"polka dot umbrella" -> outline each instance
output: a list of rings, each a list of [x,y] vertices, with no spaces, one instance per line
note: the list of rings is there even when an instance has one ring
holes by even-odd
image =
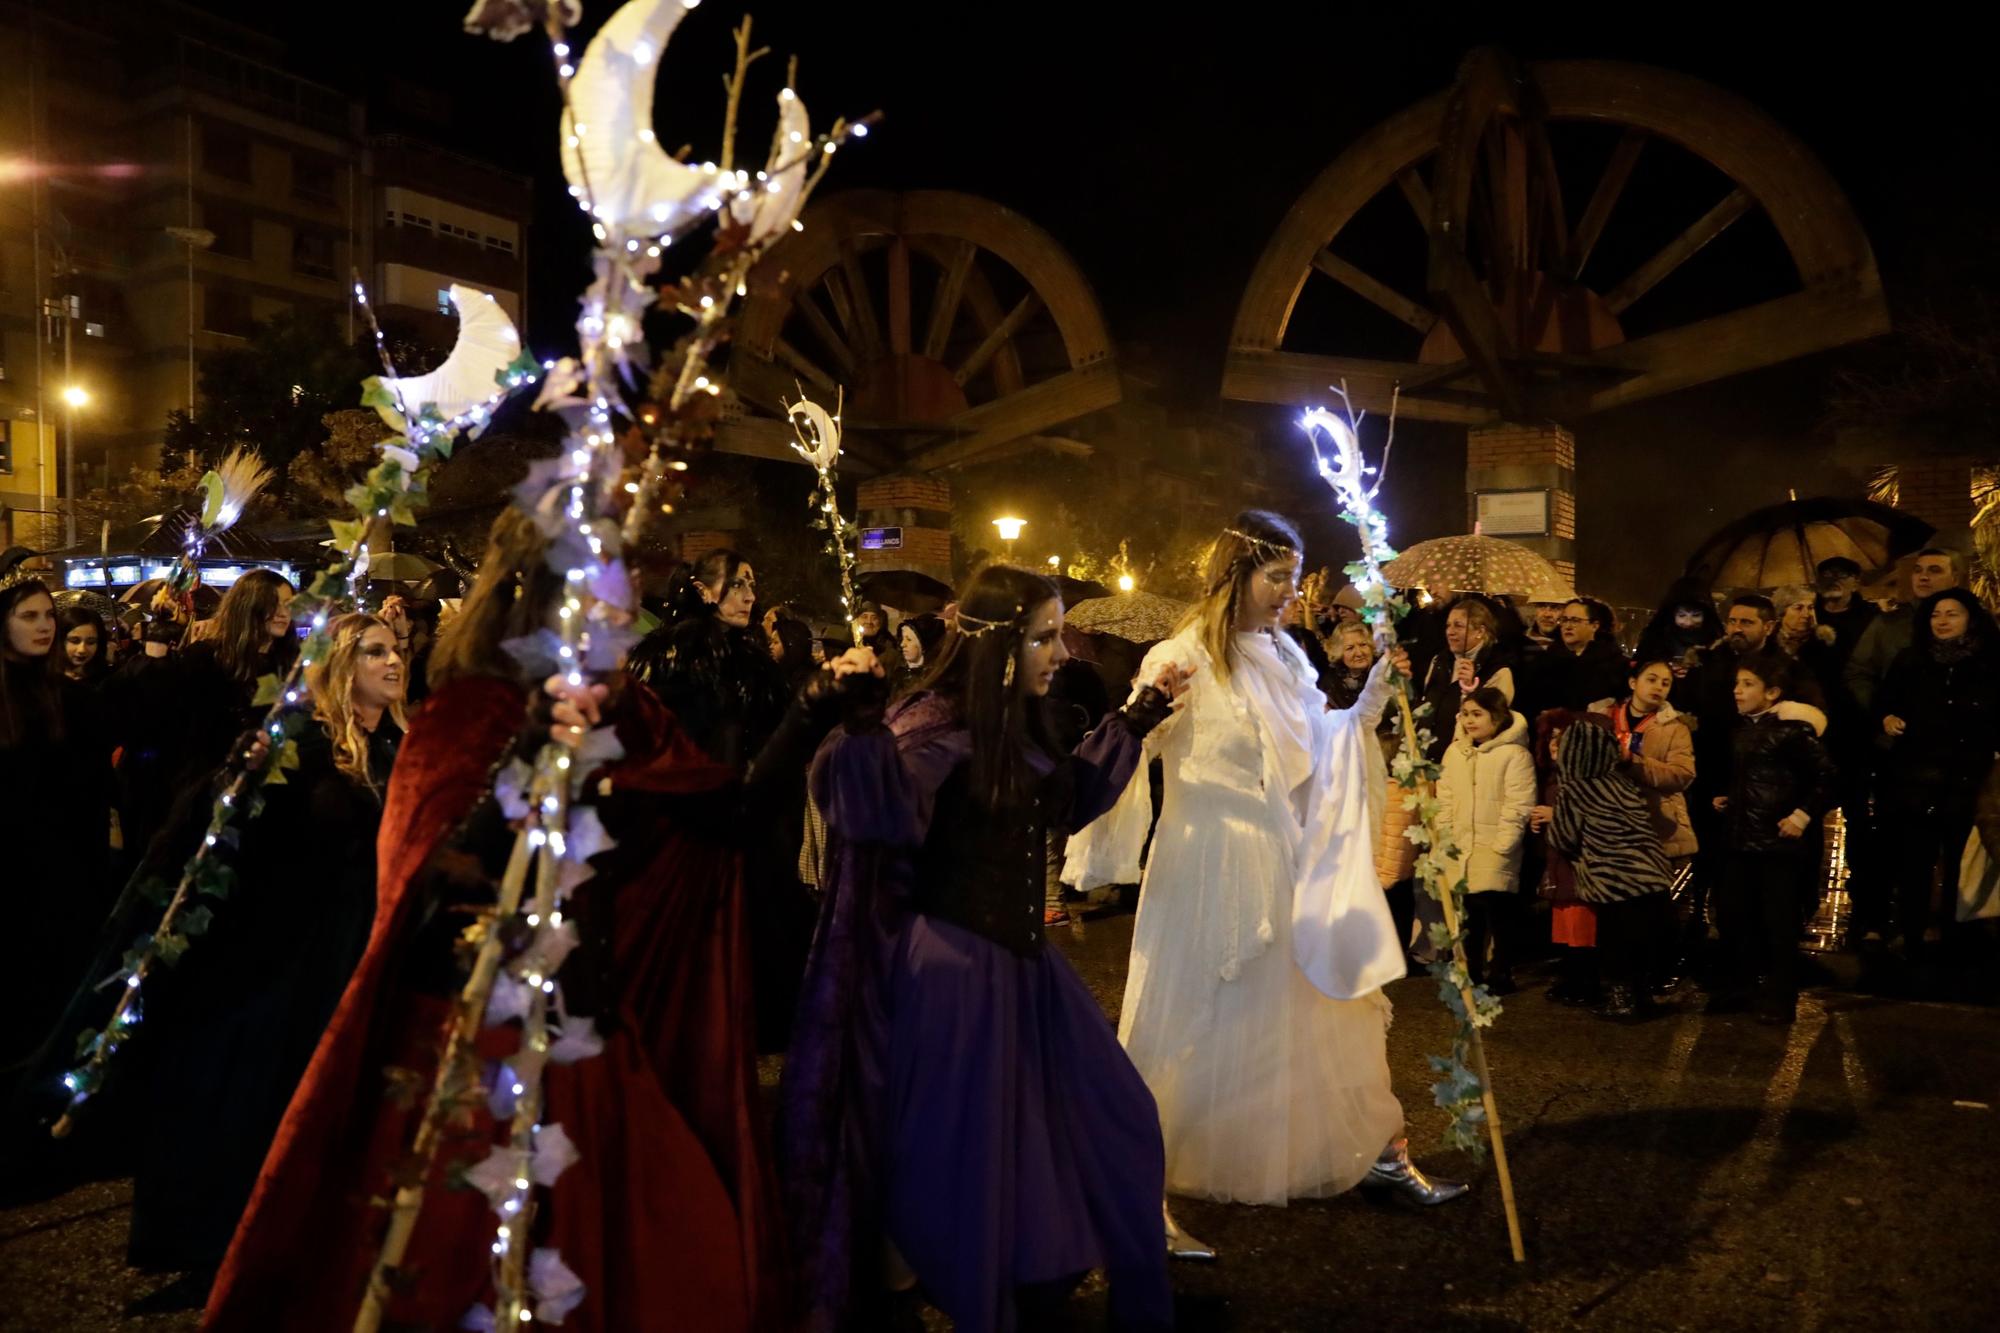
[[[1565,581],[1555,567],[1538,554],[1514,542],[1477,534],[1445,537],[1419,543],[1382,567],[1384,578],[1392,586],[1400,588],[1422,587],[1434,593],[1475,591],[1495,595],[1524,596],[1537,589],[1561,584]]]
[[[1137,644],[1148,644],[1170,637],[1189,608],[1186,603],[1140,591],[1133,591],[1079,602],[1067,612],[1066,627],[1090,634],[1106,635]]]

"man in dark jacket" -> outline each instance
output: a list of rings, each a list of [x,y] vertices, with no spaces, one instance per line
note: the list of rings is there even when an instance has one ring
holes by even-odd
[[[1816,565],[1817,596],[1815,607],[1817,623],[1832,628],[1835,635],[1833,650],[1842,669],[1851,657],[1863,634],[1880,614],[1879,609],[1858,594],[1862,570],[1857,563],[1844,557],[1832,557]]]
[[[1724,638],[1701,653],[1699,663],[1682,683],[1695,718],[1696,780],[1687,797],[1690,814],[1700,849],[1697,854],[1698,883],[1701,894],[1713,892],[1723,879],[1726,834],[1714,802],[1728,791],[1732,764],[1732,740],[1739,718],[1734,694],[1738,662],[1762,649],[1776,627],[1776,611],[1769,599],[1756,594],[1740,594],[1728,602],[1723,623]]]

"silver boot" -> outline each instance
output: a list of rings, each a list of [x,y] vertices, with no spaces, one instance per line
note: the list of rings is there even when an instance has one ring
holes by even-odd
[[[1164,1200],[1162,1207],[1167,1251],[1170,1258],[1193,1261],[1212,1262],[1218,1257],[1214,1248],[1183,1230],[1173,1217]]]
[[[1421,1206],[1435,1206],[1457,1198],[1468,1192],[1469,1184],[1427,1177],[1409,1158],[1407,1138],[1399,1138],[1387,1146],[1361,1183],[1362,1189],[1381,1192]]]

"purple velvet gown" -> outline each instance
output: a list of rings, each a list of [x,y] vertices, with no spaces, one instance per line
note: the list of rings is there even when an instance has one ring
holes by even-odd
[[[828,823],[830,869],[781,1094],[780,1167],[813,1329],[828,1333],[853,1327],[853,1305],[880,1282],[883,1236],[894,1242],[928,1296],[964,1333],[1015,1330],[1017,1289],[1104,1268],[1110,1278],[1112,1319],[1120,1328],[1159,1329],[1173,1323],[1161,1214],[1165,1155],[1154,1101],[1089,991],[1055,949],[1016,950],[918,906],[950,894],[951,885],[918,883],[940,789],[970,758],[970,740],[949,702],[927,694],[897,703],[883,729],[830,736],[814,762],[811,784]],[[1142,746],[1113,718],[1078,746],[1053,824],[1078,828],[1110,807],[1139,764]]]

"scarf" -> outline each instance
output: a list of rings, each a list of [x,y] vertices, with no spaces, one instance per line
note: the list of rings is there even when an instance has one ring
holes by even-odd
[[[1934,639],[1930,646],[1931,657],[1941,665],[1954,665],[1966,661],[1978,652],[1980,643],[1968,632],[1955,639],[1941,640]]]
[[[1610,712],[1613,732],[1621,755],[1629,759],[1637,756],[1642,736],[1659,715],[1657,711],[1644,715],[1635,723],[1631,719],[1630,700],[1615,705]]]

